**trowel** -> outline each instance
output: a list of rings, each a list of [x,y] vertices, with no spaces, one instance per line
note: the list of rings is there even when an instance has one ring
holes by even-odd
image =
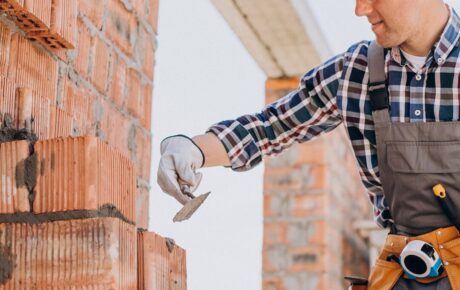
[[[173,221],[174,222],[181,222],[190,218],[194,213],[201,205],[204,202],[211,192],[208,192],[204,194],[200,195],[196,197],[191,193],[189,192],[187,186],[182,189],[183,194],[186,195],[191,198],[191,200],[187,202],[179,212],[174,216]]]

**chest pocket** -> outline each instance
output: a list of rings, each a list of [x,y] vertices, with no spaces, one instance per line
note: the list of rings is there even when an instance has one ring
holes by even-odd
[[[396,172],[407,173],[451,173],[460,172],[460,141],[447,141],[443,142],[387,142],[387,148],[388,164],[391,169]]]

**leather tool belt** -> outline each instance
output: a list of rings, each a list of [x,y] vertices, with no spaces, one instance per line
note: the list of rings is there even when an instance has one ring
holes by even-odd
[[[443,262],[445,270],[439,276],[431,278],[416,278],[417,281],[423,283],[430,283],[446,276],[448,276],[449,281],[453,290],[460,290],[460,236],[458,231],[453,225],[452,227],[442,228],[436,230],[419,236],[410,237],[399,235],[389,234],[386,239],[385,243],[371,272],[368,283],[368,290],[389,290],[393,288],[396,283],[404,274],[403,270],[399,263],[395,261],[387,261],[387,256],[394,255],[399,256],[401,252],[408,242],[415,240],[421,240],[431,244],[440,256]]]

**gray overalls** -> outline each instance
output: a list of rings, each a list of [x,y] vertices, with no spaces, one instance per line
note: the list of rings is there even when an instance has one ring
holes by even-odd
[[[390,117],[389,95],[387,91],[385,69],[384,50],[374,42],[370,46],[368,56],[370,80],[369,92],[371,100],[372,112],[375,127],[379,172],[385,196],[394,224],[393,230],[397,234],[412,236],[423,234],[442,227],[453,226],[451,222],[443,211],[433,194],[432,187],[439,183],[443,184],[455,204],[460,206],[460,122],[417,122],[413,123],[391,122]],[[418,283],[414,280],[400,278],[393,289],[436,289],[440,290],[451,289],[447,277],[429,284]]]

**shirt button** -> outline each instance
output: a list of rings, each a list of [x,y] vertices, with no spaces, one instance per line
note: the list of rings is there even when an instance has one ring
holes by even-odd
[[[416,116],[420,116],[421,114],[421,110],[415,110],[415,112],[414,112]]]
[[[420,81],[422,78],[420,74],[417,74],[415,78],[416,78],[417,81]]]
[[[438,58],[437,63],[439,64],[443,64],[444,63],[444,59],[442,58]]]

